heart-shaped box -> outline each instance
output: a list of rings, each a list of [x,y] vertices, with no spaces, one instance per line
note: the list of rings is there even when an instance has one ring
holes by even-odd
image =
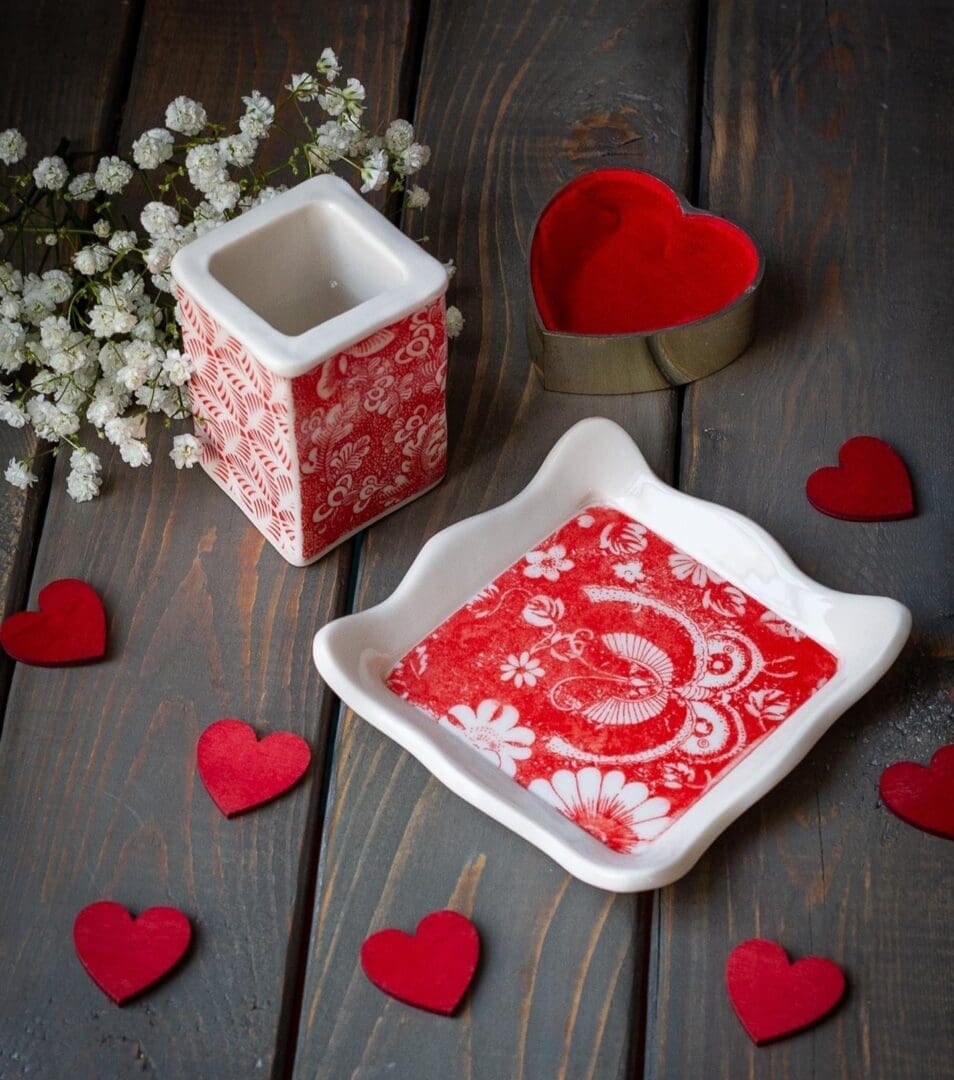
[[[660,179],[645,171],[615,168],[588,172],[567,183],[546,205],[535,226],[531,245],[529,342],[534,362],[547,390],[605,394],[643,392],[688,383],[721,369],[744,352],[754,336],[757,293],[763,276],[763,260],[757,245],[741,228],[720,217],[693,207]]]

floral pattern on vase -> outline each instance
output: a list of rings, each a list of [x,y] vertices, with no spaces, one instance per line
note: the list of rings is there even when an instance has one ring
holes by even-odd
[[[197,370],[188,384],[203,468],[223,488],[285,557],[296,563],[309,562],[374,519],[427,490],[441,479],[446,469],[447,434],[445,408],[447,353],[443,298],[320,363],[308,373],[289,379],[274,375],[189,296],[179,290],[179,310],[184,342]]]
[[[797,723],[796,711],[834,675],[838,664],[830,652],[720,575],[612,506],[591,506],[534,547],[403,657],[388,675],[388,687],[454,732],[513,778],[614,851],[629,852],[653,841],[781,723]]]

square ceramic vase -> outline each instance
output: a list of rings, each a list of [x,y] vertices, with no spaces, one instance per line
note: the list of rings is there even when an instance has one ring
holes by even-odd
[[[447,353],[444,305],[446,270],[338,177],[322,176],[307,181],[194,241],[177,254],[173,263],[184,343],[196,367],[189,388],[204,469],[291,564],[306,565],[363,527],[428,490],[442,478],[446,465],[445,377]]]

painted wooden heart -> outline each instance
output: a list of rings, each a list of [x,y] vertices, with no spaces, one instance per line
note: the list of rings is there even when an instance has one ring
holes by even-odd
[[[102,602],[93,588],[79,579],[68,578],[53,581],[41,590],[37,599],[39,610],[19,612],[10,616],[0,624],[0,644],[11,657],[20,662],[37,666],[57,666],[74,664],[100,659],[106,652],[106,618]]]
[[[879,785],[881,797],[890,810],[909,824],[928,832],[954,840],[954,744],[943,747],[936,751],[928,768],[913,762],[897,762],[882,772]]]
[[[726,967],[726,982],[730,1001],[744,1028],[754,1042],[760,1045],[799,1031],[821,1019],[837,1005],[845,991],[845,978],[840,968],[830,960],[818,957],[806,957],[791,964],[784,949],[777,943],[763,939],[751,939],[737,946],[730,955]]]
[[[109,901],[99,901],[84,908],[76,917],[73,929],[75,950],[86,971],[103,991],[120,1006],[155,983],[173,969],[183,957],[191,941],[191,928],[188,917],[172,907],[152,907],[134,919],[122,904]]]
[[[209,794],[226,817],[232,817],[274,799],[289,789],[301,779],[309,766],[311,754],[308,744],[301,736],[288,732],[273,732],[259,741],[251,726],[238,719],[221,719],[204,730],[197,743],[197,762],[200,775]]]
[[[760,270],[760,257],[752,239],[741,229],[723,218],[685,206],[667,184],[646,172],[629,169],[603,169],[581,175],[561,189],[543,211],[535,231],[531,253],[531,283],[540,317],[548,330],[590,335],[648,333],[706,318],[732,305],[752,286]]]
[[[867,522],[896,520],[913,516],[915,512],[913,494],[909,475],[902,459],[888,443],[871,436],[856,436],[844,443],[839,452],[839,465],[819,469],[810,475],[806,484],[806,494],[813,507],[827,515],[845,520]]]
[[[468,918],[449,909],[429,913],[420,921],[414,935],[390,927],[368,937],[361,948],[361,964],[369,980],[383,992],[407,1004],[440,1014],[451,1015],[456,1009],[474,976],[479,958],[480,944],[477,929]]]

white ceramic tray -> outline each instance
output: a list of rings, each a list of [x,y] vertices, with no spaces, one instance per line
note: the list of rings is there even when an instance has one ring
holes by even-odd
[[[574,875],[596,886],[620,892],[659,888],[685,874],[722,830],[793,768],[837,717],[871,687],[896,658],[911,628],[909,611],[892,599],[834,592],[805,577],[769,535],[741,515],[674,490],[656,478],[625,431],[606,419],[579,422],[559,440],[530,485],[507,504],[444,529],[427,543],[393,595],[374,608],[329,623],[314,638],[314,657],[320,673],[346,704],[409,751],[453,791],[544,851]]]

